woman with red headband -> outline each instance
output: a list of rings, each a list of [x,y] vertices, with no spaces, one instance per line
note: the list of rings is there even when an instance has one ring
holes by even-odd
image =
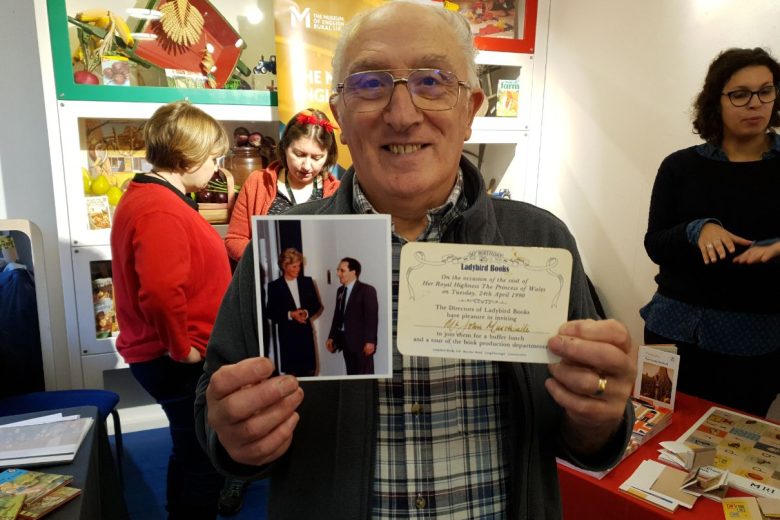
[[[310,108],[296,114],[288,123],[277,147],[277,161],[272,162],[266,169],[253,172],[246,180],[236,200],[225,239],[228,254],[234,260],[239,260],[251,237],[251,219],[252,215],[279,214],[299,203],[331,196],[337,189],[339,182],[330,172],[330,168],[337,162],[337,146],[332,123],[323,112]]]

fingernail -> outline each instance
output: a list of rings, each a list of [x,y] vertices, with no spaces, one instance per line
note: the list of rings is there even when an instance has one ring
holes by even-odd
[[[564,341],[562,336],[554,336],[549,340],[548,345],[551,350],[555,353],[558,353],[563,346],[563,341]]]
[[[296,378],[292,376],[281,376],[277,383],[279,389],[282,394],[286,396],[294,392],[298,387],[298,382]]]

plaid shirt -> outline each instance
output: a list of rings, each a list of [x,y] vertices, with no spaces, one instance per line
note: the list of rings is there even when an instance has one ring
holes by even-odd
[[[402,356],[396,347],[396,332],[393,326],[393,379],[378,381],[379,404],[375,468],[373,490],[372,519],[416,519],[431,518],[472,519],[505,518],[507,509],[508,467],[507,423],[503,420],[508,406],[506,380],[500,376],[499,367],[495,362]],[[467,209],[468,203],[463,193],[463,178],[460,170],[455,185],[444,205],[428,211],[428,225],[416,241],[438,242],[449,225]],[[397,318],[399,266],[400,250],[407,240],[393,233],[392,242],[392,266],[393,324]],[[354,209],[359,214],[376,213],[360,189],[356,178],[353,191]]]

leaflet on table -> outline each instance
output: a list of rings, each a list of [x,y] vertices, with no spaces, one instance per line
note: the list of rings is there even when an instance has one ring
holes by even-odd
[[[638,350],[637,373],[633,395],[641,399],[651,402],[653,406],[674,409],[675,399],[679,370],[680,356],[675,352],[667,350],[664,345],[641,345]]]
[[[728,485],[751,495],[780,498],[780,425],[750,416],[713,406],[677,440],[692,446],[715,447],[714,467],[722,471],[729,470]]]
[[[407,355],[450,358],[545,363],[558,361],[558,357],[549,352],[547,342],[567,320],[573,256],[566,249],[411,242],[402,247],[400,262],[397,341],[400,352]]]
[[[0,429],[0,467],[25,466],[47,464],[58,462],[69,462],[73,460],[83,440],[93,423],[93,418],[69,419],[52,422],[48,422],[17,425],[7,425]]]
[[[681,489],[687,478],[687,473],[670,467],[652,460],[646,460],[641,463],[630,477],[619,486],[620,490],[647,501],[672,512],[680,505],[691,510],[698,497],[684,492]]]

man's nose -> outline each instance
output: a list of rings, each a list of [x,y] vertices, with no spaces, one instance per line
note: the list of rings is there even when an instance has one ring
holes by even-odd
[[[416,107],[412,100],[411,93],[407,83],[404,81],[395,83],[391,98],[384,110],[384,120],[397,131],[402,131],[414,124],[422,121],[422,110]]]

